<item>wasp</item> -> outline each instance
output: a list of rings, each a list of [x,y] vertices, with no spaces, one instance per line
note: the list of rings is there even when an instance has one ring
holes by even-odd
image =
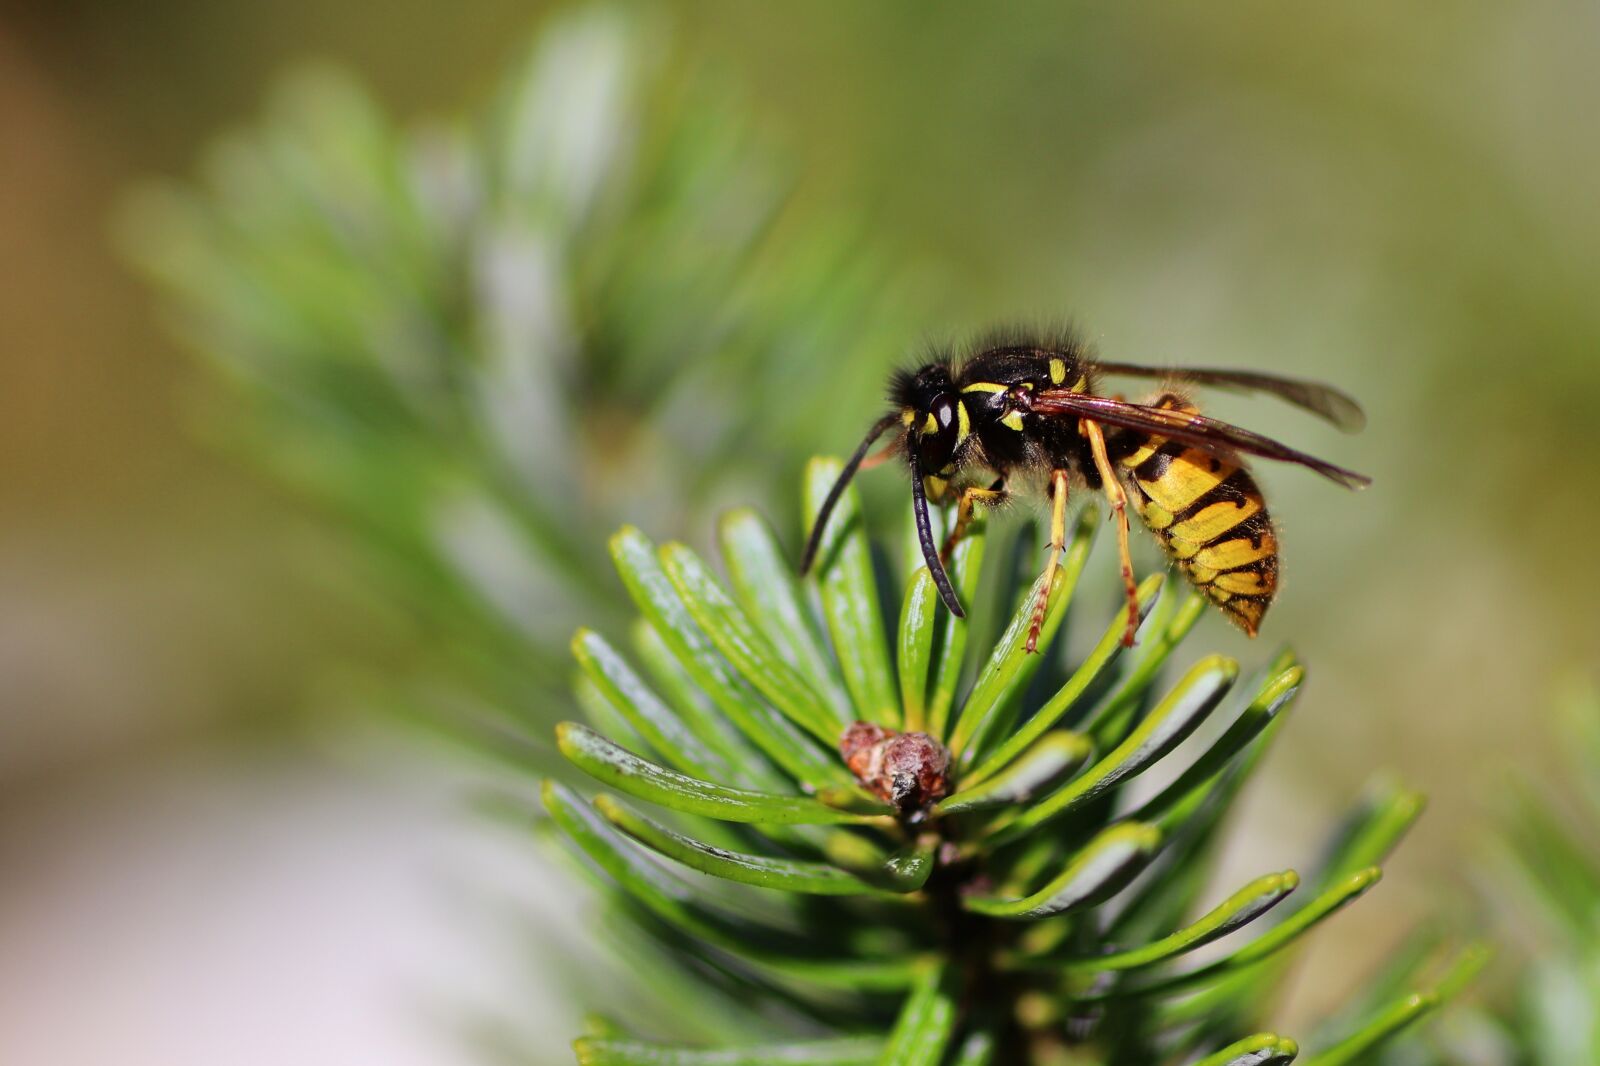
[[[1126,646],[1133,643],[1139,615],[1129,544],[1130,505],[1188,581],[1248,635],[1255,636],[1279,586],[1278,537],[1262,493],[1246,464],[1246,455],[1297,464],[1351,489],[1363,488],[1371,479],[1239,427],[1203,415],[1183,386],[1213,386],[1272,394],[1350,432],[1360,428],[1365,418],[1357,401],[1330,386],[1262,373],[1209,368],[1173,369],[1097,360],[1076,335],[1043,339],[1012,336],[985,343],[964,360],[943,353],[917,370],[896,372],[889,387],[892,410],[873,424],[826,497],[808,537],[800,572],[813,565],[829,515],[857,471],[902,454],[909,470],[920,550],[943,603],[957,618],[965,615],[945,568],[951,551],[966,531],[977,506],[998,507],[1016,494],[1043,493],[1050,501],[1049,554],[1031,616],[1026,650],[1036,651],[1051,585],[1065,543],[1068,494],[1075,488],[1105,495],[1116,525],[1121,576],[1127,600]],[[1157,393],[1140,403],[1101,393],[1101,381],[1108,375],[1161,380]],[[928,507],[956,503],[955,521],[942,545],[936,545]],[[899,432],[887,448],[867,459],[874,444],[891,429]]]

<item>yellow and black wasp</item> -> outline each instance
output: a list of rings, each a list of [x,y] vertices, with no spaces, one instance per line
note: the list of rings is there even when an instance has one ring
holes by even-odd
[[[823,503],[804,550],[802,573],[812,566],[831,509],[880,436],[898,427],[898,438],[866,465],[903,453],[911,474],[913,504],[921,551],[943,602],[958,617],[964,612],[944,567],[951,550],[968,527],[975,505],[996,506],[1018,492],[1043,491],[1051,501],[1050,552],[1026,647],[1034,652],[1046,610],[1048,589],[1065,542],[1068,494],[1074,485],[1105,494],[1117,524],[1119,559],[1129,607],[1124,643],[1132,645],[1138,614],[1126,515],[1130,496],[1139,515],[1189,581],[1249,635],[1254,637],[1278,587],[1278,540],[1261,492],[1242,456],[1256,456],[1299,464],[1354,490],[1371,480],[1236,426],[1205,417],[1175,382],[1270,392],[1347,430],[1360,429],[1365,417],[1354,399],[1329,386],[1253,372],[1212,369],[1167,369],[1095,360],[1075,336],[1044,339],[1014,337],[982,345],[970,358],[940,357],[915,371],[897,373],[889,386],[892,410],[872,426]],[[1167,384],[1146,402],[1136,403],[1098,392],[1106,375],[1164,379]],[[942,547],[935,545],[928,505],[957,501],[956,519]]]

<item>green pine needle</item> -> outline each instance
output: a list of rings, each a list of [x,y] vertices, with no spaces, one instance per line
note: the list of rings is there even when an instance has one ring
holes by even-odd
[[[767,526],[748,510],[733,511],[720,525],[726,577],[681,543],[657,547],[631,527],[612,538],[613,560],[652,637],[643,673],[601,636],[582,630],[573,645],[585,681],[630,733],[634,751],[577,722],[557,728],[559,750],[599,785],[662,812],[660,822],[606,791],[586,801],[565,786],[546,786],[549,814],[639,920],[636,934],[665,944],[776,995],[811,1020],[786,1043],[750,1048],[731,1030],[724,1049],[645,1042],[616,1034],[579,1040],[580,1062],[746,1062],[1262,1064],[1293,1061],[1300,1046],[1276,1034],[1239,1035],[1262,1022],[1283,967],[1312,933],[1379,882],[1381,862],[1421,812],[1421,797],[1399,789],[1374,794],[1346,822],[1308,888],[1293,869],[1264,875],[1205,910],[1200,893],[1217,825],[1302,688],[1306,669],[1286,653],[1244,681],[1234,660],[1202,655],[1165,686],[1158,680],[1199,614],[1192,595],[1176,606],[1160,574],[1142,584],[1139,643],[1124,653],[1120,605],[1089,621],[1100,635],[1081,663],[1066,663],[1060,631],[1099,518],[1086,512],[1058,570],[1038,656],[1021,643],[1039,586],[1010,585],[998,599],[1008,617],[990,649],[966,648],[919,566],[906,576],[896,638],[890,641],[869,532],[853,488],[829,521],[815,574],[799,581]],[[1373,1004],[1310,1060],[1327,1066],[1367,1056],[1459,990],[1483,959],[1474,948],[1425,989]],[[888,751],[903,726],[922,769],[945,767],[931,793],[900,790],[851,753]],[[965,591],[1008,576],[984,571],[981,518],[954,562]],[[813,510],[840,466],[820,459],[807,468],[805,497]],[[1189,757],[1174,754],[1210,718],[1226,721]],[[1136,802],[1127,786],[1147,774],[1166,782]],[[1385,976],[1395,986],[1421,979],[1410,970]],[[647,676],[679,679],[659,693]]]

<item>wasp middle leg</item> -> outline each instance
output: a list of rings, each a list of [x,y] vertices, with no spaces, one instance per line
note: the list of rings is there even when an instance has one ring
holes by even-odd
[[[1035,601],[1025,648],[1027,653],[1036,653],[1038,641],[1047,613],[1051,589],[1061,555],[1066,545],[1066,512],[1068,497],[1068,471],[1055,469],[1051,474],[1050,491],[1052,506],[1048,558],[1041,585]]]
[[[1007,497],[1004,478],[999,478],[986,488],[972,486],[964,489],[958,501],[956,518],[951,530],[944,542],[940,554],[941,561],[948,567],[954,548],[966,534],[974,516],[976,504],[981,503],[989,507],[999,506]]]
[[[1112,508],[1117,528],[1120,569],[1127,602],[1127,623],[1122,642],[1125,647],[1133,647],[1139,620],[1139,603],[1129,544],[1129,528],[1126,493],[1109,459],[1103,432],[1098,423],[1085,419],[1079,423],[1089,441],[1092,455],[1102,482],[1103,490]]]

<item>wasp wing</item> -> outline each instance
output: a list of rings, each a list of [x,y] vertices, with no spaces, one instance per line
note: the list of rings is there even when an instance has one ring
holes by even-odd
[[[1066,390],[1044,390],[1032,396],[1032,411],[1045,416],[1069,416],[1180,441],[1223,456],[1239,453],[1302,465],[1348,488],[1357,489],[1370,485],[1370,478],[1319,459],[1258,434],[1206,416]]]
[[[1365,426],[1366,416],[1358,402],[1346,393],[1325,384],[1258,372],[1210,368],[1164,368],[1096,361],[1095,368],[1107,374],[1152,378],[1167,378],[1204,385],[1269,393],[1318,416],[1347,432],[1354,432]]]

